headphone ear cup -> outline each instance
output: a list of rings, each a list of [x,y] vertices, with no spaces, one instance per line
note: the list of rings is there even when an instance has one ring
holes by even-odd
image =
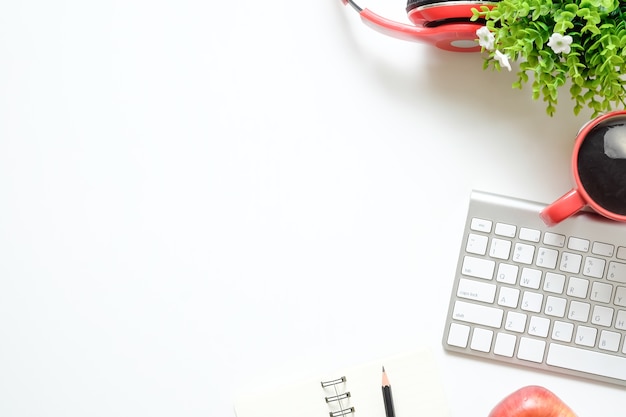
[[[418,7],[420,2],[424,0],[408,0],[407,3],[406,10],[407,12],[415,8],[416,7]]]
[[[481,7],[485,2],[475,1],[437,0],[408,0],[407,9],[408,16],[412,23],[418,26],[427,27],[434,27],[442,24],[469,22],[473,15],[472,9]]]

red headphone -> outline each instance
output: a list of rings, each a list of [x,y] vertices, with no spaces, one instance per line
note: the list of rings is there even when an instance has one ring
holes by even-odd
[[[382,17],[365,8],[361,8],[352,0],[342,0],[344,5],[349,4],[359,13],[364,23],[382,33],[399,39],[430,43],[441,49],[457,52],[476,52],[482,50],[477,41],[476,30],[485,25],[483,21],[469,21],[473,14],[471,8],[478,8],[483,5],[493,5],[494,1],[442,0],[409,0],[406,9],[409,19],[413,25],[393,21]]]

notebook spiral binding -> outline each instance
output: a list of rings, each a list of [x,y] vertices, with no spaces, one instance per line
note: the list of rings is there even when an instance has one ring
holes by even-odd
[[[332,389],[331,395],[325,396],[325,401],[336,409],[329,412],[329,417],[339,417],[354,413],[355,408],[348,404],[350,396],[350,391],[340,392],[337,386],[346,382],[346,377],[344,376],[340,378],[321,382],[321,386],[328,392]]]

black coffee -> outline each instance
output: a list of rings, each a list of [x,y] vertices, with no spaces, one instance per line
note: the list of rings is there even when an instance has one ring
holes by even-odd
[[[591,198],[599,205],[605,209],[617,214],[626,215],[626,115],[607,119],[591,129],[581,146],[578,155],[578,173],[583,186]]]

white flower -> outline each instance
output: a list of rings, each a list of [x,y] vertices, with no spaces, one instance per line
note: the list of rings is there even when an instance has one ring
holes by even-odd
[[[570,35],[564,35],[557,33],[553,33],[550,37],[547,45],[556,53],[563,53],[568,54],[571,50],[571,45],[573,40]]]
[[[508,55],[504,54],[498,50],[496,50],[495,53],[494,57],[499,63],[501,67],[504,67],[511,71],[511,66],[509,62],[509,58]]]
[[[495,35],[485,26],[483,26],[476,31],[476,33],[480,46],[488,50],[494,50]]]

